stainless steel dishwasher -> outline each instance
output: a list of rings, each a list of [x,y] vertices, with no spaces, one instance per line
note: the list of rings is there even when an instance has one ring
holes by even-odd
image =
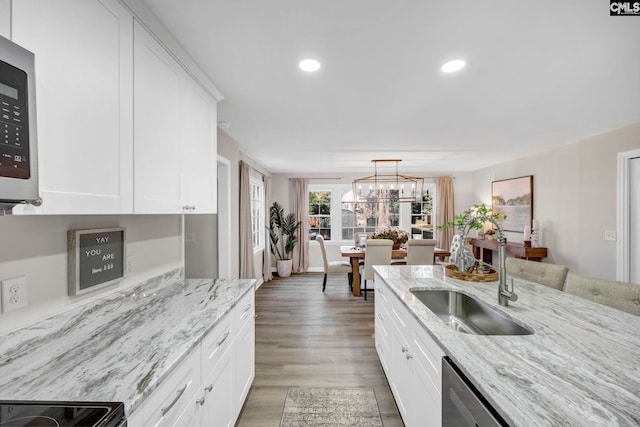
[[[442,427],[478,427],[509,426],[504,420],[486,400],[453,362],[449,357],[445,356],[442,362]]]

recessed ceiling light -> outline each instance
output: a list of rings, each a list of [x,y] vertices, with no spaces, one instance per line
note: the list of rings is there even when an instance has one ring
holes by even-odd
[[[314,72],[319,70],[321,66],[319,61],[318,61],[314,59],[305,59],[301,61],[300,61],[299,65],[300,69],[306,72]]]
[[[465,61],[458,59],[454,60],[449,61],[442,65],[441,70],[446,73],[450,73],[458,71],[462,69],[465,65]]]

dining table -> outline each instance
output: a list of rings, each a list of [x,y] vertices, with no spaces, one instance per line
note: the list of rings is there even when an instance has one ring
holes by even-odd
[[[348,257],[352,266],[353,288],[353,294],[356,298],[361,296],[360,289],[360,273],[359,268],[360,264],[360,260],[365,258],[366,248],[357,246],[340,246],[340,249],[342,257]],[[438,247],[434,247],[434,265],[437,258],[443,259],[451,255],[449,251]],[[402,248],[398,249],[392,249],[392,259],[396,260],[406,258],[407,254],[406,248]]]

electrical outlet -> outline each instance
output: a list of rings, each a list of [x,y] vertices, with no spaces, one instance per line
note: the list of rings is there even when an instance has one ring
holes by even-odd
[[[127,262],[126,269],[127,273],[131,273],[135,271],[135,256],[133,255],[129,255],[128,257],[127,255],[126,262]]]
[[[617,234],[615,230],[605,230],[605,237],[604,237],[606,241],[616,241],[617,237]]]
[[[28,305],[26,277],[24,275],[16,278],[8,279],[2,281],[2,312],[5,313],[24,307]]]

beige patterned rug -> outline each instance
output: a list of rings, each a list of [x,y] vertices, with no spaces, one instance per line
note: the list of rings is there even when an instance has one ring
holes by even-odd
[[[290,387],[287,393],[280,427],[322,426],[329,427],[383,427],[374,391],[372,388],[324,388]]]

